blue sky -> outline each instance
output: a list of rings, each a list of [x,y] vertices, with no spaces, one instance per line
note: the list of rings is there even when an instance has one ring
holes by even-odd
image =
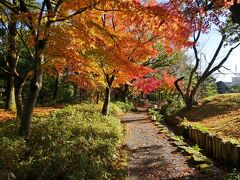
[[[217,46],[221,39],[221,37],[216,27],[213,27],[211,31],[207,34],[202,36],[199,43],[199,47],[201,48],[201,53],[206,55],[207,60],[210,60],[217,47]],[[232,53],[227,61],[224,65],[227,68],[231,69],[231,71],[235,72],[237,66],[237,71],[239,74],[240,77],[240,47],[237,47]],[[213,74],[217,81],[220,81],[231,82],[231,77],[232,77],[236,75],[230,74],[223,75],[218,73]],[[220,56],[223,56],[229,51],[227,50],[231,47],[227,47],[221,50]],[[160,3],[167,2],[170,0],[157,0]],[[221,72],[228,73],[230,72],[224,69],[221,69]],[[191,48],[188,52],[188,54],[192,54],[193,50]],[[204,63],[202,63],[202,70],[204,66]],[[225,18],[221,19],[224,20],[224,19]]]
[[[199,42],[199,46],[198,46],[201,51],[201,58],[204,58],[204,53],[208,62],[213,55],[221,39],[221,37],[218,31],[217,32],[217,28],[212,28],[212,30],[207,34],[202,36]],[[231,71],[235,72],[237,69],[237,72],[240,73],[240,47],[237,47],[232,53],[227,61],[224,65],[227,68],[231,69]],[[227,73],[229,73],[225,75],[218,73],[220,72],[216,72],[214,76],[217,80],[218,81],[225,81],[227,82],[231,81],[231,77],[236,76],[233,74],[228,74],[231,73],[227,70],[223,68],[222,67],[221,72]],[[226,55],[230,47],[228,46],[224,48],[223,47],[220,53],[219,57]],[[204,61],[202,64],[202,68],[203,70],[205,65],[206,67],[207,62]],[[190,55],[194,51],[191,49],[188,51]]]

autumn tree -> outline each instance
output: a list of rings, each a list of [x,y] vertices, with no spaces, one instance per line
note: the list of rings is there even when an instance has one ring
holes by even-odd
[[[16,3],[6,0],[2,0],[1,4],[10,10],[14,14],[19,17],[21,21],[25,23],[29,29],[31,33],[32,38],[32,42],[34,49],[34,66],[32,78],[30,88],[30,93],[24,106],[23,112],[20,125],[19,132],[21,136],[29,136],[29,129],[32,117],[33,109],[36,103],[37,98],[42,85],[42,64],[44,61],[44,54],[48,41],[49,33],[54,23],[60,22],[68,19],[76,15],[78,15],[98,4],[104,1],[64,1],[60,0],[56,1],[44,0],[40,2],[35,6],[29,6],[29,1],[21,0]]]
[[[9,11],[5,8],[1,8],[2,16],[2,21],[1,21],[3,29],[5,28],[5,35],[2,36],[1,44],[2,48],[1,52],[2,56],[1,61],[0,59],[2,77],[5,77],[7,80],[7,86],[6,90],[7,94],[6,103],[5,109],[12,109],[14,104],[16,104],[17,113],[17,117],[21,117],[23,108],[22,101],[22,92],[25,81],[29,72],[33,69],[31,61],[27,62],[30,59],[32,59],[32,53],[30,49],[28,49],[27,44],[23,41],[24,35],[22,34],[27,34],[26,26],[20,23],[18,18],[13,12]],[[14,0],[13,3],[17,3]],[[15,95],[15,100],[14,98]]]
[[[141,78],[137,79],[133,86],[133,89],[137,90],[144,93],[145,94],[147,94],[155,91],[158,90],[161,85],[160,80],[154,77],[150,77],[146,78]]]
[[[209,10],[222,8],[224,7],[230,10],[231,12],[231,17],[233,22],[239,24],[240,24],[240,15],[239,17],[240,11],[240,1],[238,0],[211,0],[213,1],[209,1],[210,3],[208,7]],[[206,3],[208,3],[208,2],[207,0]]]
[[[1,5],[8,9],[16,16],[21,24],[25,24],[29,31],[31,38],[24,42],[34,49],[33,54],[33,71],[31,74],[31,79],[29,95],[24,106],[19,131],[19,135],[27,137],[29,134],[29,129],[32,117],[32,113],[40,90],[42,86],[43,66],[49,59],[50,56],[56,56],[53,54],[45,54],[56,49],[49,49],[54,43],[54,39],[50,39],[54,34],[54,29],[63,24],[76,24],[73,19],[76,15],[81,24],[74,27],[79,30],[78,37],[69,29],[68,33],[74,38],[66,48],[66,44],[70,41],[66,37],[65,46],[59,46],[58,51],[69,57],[66,59],[72,59],[71,65],[64,68],[65,74],[74,79],[77,77],[85,77],[85,74],[90,80],[99,77],[104,79],[106,84],[106,102],[103,108],[103,114],[107,114],[107,105],[109,101],[108,95],[113,84],[114,79],[116,84],[120,84],[129,80],[139,74],[141,68],[146,69],[135,62],[140,62],[152,53],[152,46],[148,44],[158,39],[163,41],[163,44],[167,47],[176,47],[181,48],[187,43],[186,39],[189,35],[187,24],[182,13],[170,3],[166,3],[158,4],[157,1],[148,1],[146,4],[141,1],[109,1],[105,0],[95,1],[76,0],[72,1],[66,1],[58,0],[54,1],[46,0],[32,2],[23,0],[16,1],[1,0]],[[67,33],[62,28],[58,37]],[[60,69],[56,63],[54,63],[56,71]],[[99,67],[103,73],[103,77],[99,75]],[[88,67],[86,71],[82,68]],[[84,78],[77,78],[80,81]],[[77,43],[81,47],[76,47]],[[57,60],[62,58],[53,58]],[[91,59],[90,63],[86,61]]]
[[[1,71],[6,74],[7,78],[7,86],[6,91],[7,95],[5,109],[9,110],[13,109],[15,105],[14,92],[14,75],[16,75],[17,55],[17,24],[16,19],[13,12],[7,12],[6,8],[1,7],[1,12],[2,16],[1,21],[2,27],[6,29],[5,30],[7,38],[6,44],[5,51],[1,52],[4,53],[1,55],[3,59],[1,61]],[[15,0],[12,3],[16,4]],[[4,42],[4,39],[2,39],[2,42]],[[4,36],[1,37],[4,38]]]
[[[148,70],[144,67],[142,67],[140,63],[153,53],[153,49],[143,38],[135,39],[133,32],[127,30],[128,27],[120,21],[121,15],[125,15],[123,13],[119,14],[114,13],[114,15],[108,15],[108,17],[105,13],[102,17],[102,27],[105,27],[115,38],[110,41],[106,41],[98,40],[99,45],[92,49],[87,52],[88,56],[92,58],[97,65],[100,70],[102,76],[105,83],[105,96],[102,111],[103,116],[108,114],[110,99],[110,94],[112,87],[117,86],[121,84],[127,83],[141,74],[143,75]],[[144,37],[145,33],[141,35]]]
[[[137,8],[137,12],[132,11],[136,14],[140,14],[140,16],[128,14],[128,16],[124,16],[124,26],[116,27],[116,24],[120,24],[112,21],[111,26],[114,25],[113,30],[116,30],[116,28],[122,29],[126,29],[125,31],[131,34],[132,37],[123,37],[124,41],[124,45],[121,40],[119,45],[118,43],[112,50],[117,49],[116,53],[116,57],[122,61],[116,66],[111,67],[112,71],[113,70],[110,74],[111,76],[104,70],[105,77],[107,82],[106,95],[104,105],[102,111],[103,114],[107,114],[107,107],[109,103],[110,95],[110,88],[115,77],[119,77],[116,80],[117,84],[128,83],[132,80],[145,75],[147,72],[142,71],[147,68],[143,66],[141,62],[146,61],[148,57],[152,57],[156,56],[156,50],[153,45],[158,41],[162,41],[168,49],[170,47],[180,48],[189,43],[184,38],[188,36],[188,32],[184,26],[181,27],[184,28],[180,30],[180,21],[177,20],[183,20],[181,14],[178,14],[173,8],[169,13],[166,9],[170,7],[170,5],[163,4],[158,4],[152,0],[151,3],[146,6],[143,3],[143,7],[142,7],[144,14]],[[175,20],[171,19],[171,15],[175,16]],[[119,52],[123,53],[121,55],[117,54]],[[182,25],[184,25],[184,21],[182,21]],[[122,59],[118,58],[122,56]],[[107,63],[107,64],[109,68],[109,64]],[[129,22],[128,24],[125,22]],[[123,32],[120,34],[124,34]]]
[[[102,112],[105,116],[108,112],[108,107],[110,100],[110,94],[111,88],[126,83],[139,76],[143,76],[149,69],[140,64],[150,56],[152,56],[157,53],[153,46],[153,44],[158,40],[162,40],[168,47],[172,46],[180,48],[188,43],[184,38],[189,36],[189,34],[183,21],[180,25],[180,20],[183,20],[183,16],[174,11],[168,12],[167,9],[171,5],[159,4],[148,5],[135,2],[135,4],[131,3],[131,6],[125,3],[119,9],[113,8],[104,9],[94,8],[94,13],[87,13],[83,14],[82,18],[75,18],[65,24],[65,26],[57,27],[55,34],[64,34],[61,32],[66,32],[65,37],[63,36],[56,38],[59,40],[66,37],[66,39],[59,43],[61,45],[53,49],[57,50],[62,45],[69,44],[69,48],[61,51],[60,56],[58,52],[51,52],[51,56],[56,56],[59,60],[63,57],[70,60],[75,67],[72,71],[76,78],[82,75],[82,80],[84,76],[100,79],[104,82],[106,88],[105,93],[105,99]],[[83,66],[88,68],[88,72],[84,72],[81,70]],[[175,16],[175,19],[168,17]],[[178,24],[179,24],[182,28],[178,28]],[[168,41],[171,36],[172,40]],[[75,68],[80,66],[80,69]],[[79,66],[76,64],[83,64]]]
[[[162,69],[168,67],[172,67],[180,63],[182,63],[182,61],[186,59],[185,52],[184,48],[179,50],[175,49],[170,52],[168,52],[164,46],[160,43],[157,43],[155,46],[155,47],[157,50],[157,56],[153,58],[149,59],[145,62],[144,63],[145,66],[150,66],[154,69]]]
[[[227,33],[230,28],[228,24],[221,25],[219,18],[224,12],[223,10],[211,11],[207,9],[204,1],[202,2],[197,1],[193,1],[188,3],[185,7],[189,7],[188,11],[193,13],[189,13],[186,16],[192,20],[192,25],[191,27],[194,31],[192,39],[193,39],[193,43],[192,47],[194,54],[195,61],[192,68],[187,80],[187,84],[184,91],[179,85],[179,82],[186,77],[181,77],[176,80],[175,84],[177,89],[180,93],[183,98],[187,108],[191,108],[192,106],[196,104],[196,94],[200,86],[211,74],[220,69],[227,60],[230,55],[234,49],[238,47],[240,44],[238,43],[234,46],[231,47],[224,57],[219,57],[220,55],[221,50],[223,47],[225,42],[227,42]],[[203,72],[199,72],[201,61],[205,60],[205,59],[200,58],[200,51],[198,47],[198,43],[200,38],[202,34],[208,32],[213,23],[218,26],[221,37],[221,39],[215,51],[213,56],[208,60],[206,59],[208,63]],[[194,83],[194,77],[198,78]],[[222,60],[217,59],[219,58]]]
[[[155,93],[155,97],[159,100],[159,103],[161,103],[160,101],[166,100],[171,96],[176,93],[176,89],[175,89],[173,81],[175,80],[175,76],[181,75],[186,72],[186,70],[182,70],[182,67],[187,59],[187,57],[185,54],[185,50],[173,50],[169,52],[168,52],[166,48],[161,45],[163,44],[157,43],[155,46],[158,52],[156,57],[148,59],[145,63],[144,61],[144,66],[149,66],[153,69],[154,69],[153,73],[149,74],[143,78],[137,79],[133,86],[133,88],[138,90],[146,94],[151,93]]]

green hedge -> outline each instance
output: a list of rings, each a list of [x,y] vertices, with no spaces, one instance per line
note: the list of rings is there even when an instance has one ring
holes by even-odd
[[[15,176],[19,179],[79,179],[110,179],[115,178],[119,179],[121,175],[121,169],[117,163],[120,158],[118,149],[122,135],[122,129],[119,119],[111,115],[107,117],[102,116],[99,112],[100,108],[91,104],[79,104],[81,105],[70,106],[54,112],[49,117],[39,118],[35,118],[32,123],[31,134],[27,142],[23,139],[17,136],[17,122],[7,122],[2,124],[0,130],[0,177],[6,180],[8,176]]]

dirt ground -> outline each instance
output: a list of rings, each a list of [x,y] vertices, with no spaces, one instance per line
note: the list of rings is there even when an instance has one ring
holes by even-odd
[[[190,161],[188,157],[179,152],[176,147],[171,144],[171,140],[163,133],[160,133],[157,127],[151,121],[148,117],[147,112],[132,112],[125,115],[122,119],[122,123],[124,124],[126,131],[126,139],[124,145],[128,151],[128,175],[127,179],[131,180],[138,179],[142,180],[147,179],[153,180],[158,179],[160,180],[171,179],[225,179],[221,175],[211,176],[207,177],[200,174],[198,168]]]

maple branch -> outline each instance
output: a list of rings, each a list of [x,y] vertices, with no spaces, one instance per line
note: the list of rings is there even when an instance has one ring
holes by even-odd
[[[61,22],[66,20],[74,16],[82,13],[88,9],[87,7],[80,9],[74,13],[66,17],[57,19],[55,20],[49,20],[52,22]]]
[[[28,9],[24,0],[19,0],[20,6],[21,11],[24,12],[29,13],[29,9]]]
[[[15,69],[13,72],[9,66],[9,64],[4,56],[4,55],[1,51],[0,54],[0,61],[1,59],[0,64],[0,70],[1,70],[5,73],[1,75],[8,75],[16,77],[20,76],[19,75],[16,71]]]
[[[108,86],[110,89],[115,78],[115,75],[112,75],[110,78],[108,74],[105,74],[105,78]]]
[[[42,20],[42,18],[43,14],[46,3],[46,1],[44,0],[42,4],[41,10],[38,17],[38,26],[39,28]],[[35,37],[36,40],[36,48],[38,46],[39,42],[40,28],[37,29],[36,38]],[[34,29],[32,32],[33,35],[35,35]]]
[[[110,12],[114,11],[121,12],[126,12],[124,10],[118,9],[100,9],[96,7],[93,8],[96,10],[106,12]]]
[[[19,12],[15,6],[11,3],[7,2],[9,1],[1,0],[0,4],[4,5],[6,7],[12,11],[17,14],[19,14]]]
[[[114,31],[115,29],[114,16],[114,15],[112,12],[112,20],[111,18],[112,22],[112,24]]]
[[[55,12],[57,12],[59,8],[63,2],[63,0],[58,0],[55,6],[54,11]]]
[[[22,32],[21,34],[20,32],[22,31],[18,32],[17,30],[17,33],[19,36],[23,44],[27,50],[32,60],[34,60],[34,56],[32,52],[23,38]]]
[[[195,33],[194,33],[193,37],[194,41],[195,44],[199,39],[202,31],[202,17],[200,20],[199,29],[197,33],[197,37]]]
[[[19,0],[20,6],[20,11],[24,13],[29,13],[29,10],[24,0]],[[29,15],[27,15],[27,17],[29,20],[29,22],[25,22],[29,29],[32,30],[34,26],[33,25],[32,23],[33,21],[32,17]]]
[[[101,18],[103,25],[104,28],[106,25],[106,14],[103,14]]]
[[[137,50],[138,46],[137,44],[136,46],[131,52],[128,57],[128,60],[130,60],[133,53]],[[141,36],[142,38],[143,36],[149,29],[148,27],[139,37],[137,41],[140,41],[141,40]],[[145,44],[153,40],[156,36],[153,36],[153,37],[142,43],[143,44]]]
[[[110,83],[109,86],[111,87],[113,82],[115,78],[115,75],[112,75],[109,82]]]
[[[46,5],[46,1],[43,1],[40,13],[39,12],[38,22],[38,26],[40,26],[43,14],[45,5]],[[38,30],[39,30],[39,29],[38,28]],[[38,32],[39,34],[39,31]],[[37,39],[38,39],[38,38],[37,37]]]
[[[11,21],[8,14],[6,12],[1,6],[0,8],[1,10],[6,17],[9,22]],[[7,29],[8,29],[4,22],[2,22],[3,26]]]
[[[64,21],[70,18],[82,13],[90,8],[92,8],[101,2],[99,1],[98,1],[94,3],[93,4],[77,10],[77,11],[66,17],[57,19],[55,20],[48,20],[51,22],[59,22]]]
[[[165,20],[164,20],[160,21],[160,22],[158,26],[159,29],[165,22]]]
[[[141,44],[146,44],[151,41],[153,41],[156,37],[157,39],[157,36],[153,36],[146,41]]]
[[[116,68],[112,71],[113,72],[109,74],[114,74],[118,72],[119,70],[120,69]]]
[[[217,70],[220,74],[225,75],[227,74],[225,73],[224,73],[219,69]]]
[[[203,22],[202,23],[203,19],[203,18],[200,14],[200,21],[198,26],[199,28],[197,35],[198,36],[194,36],[196,35],[194,31],[193,39],[194,37],[194,43],[195,43],[199,40],[202,30],[203,26],[202,28]]]
[[[48,12],[53,13],[53,8],[51,3],[50,0],[44,0],[45,3],[47,8]],[[42,10],[41,9],[41,11],[42,11]]]
[[[149,29],[148,27],[144,32],[143,30],[143,33],[139,36],[137,40],[140,41],[143,36]]]

